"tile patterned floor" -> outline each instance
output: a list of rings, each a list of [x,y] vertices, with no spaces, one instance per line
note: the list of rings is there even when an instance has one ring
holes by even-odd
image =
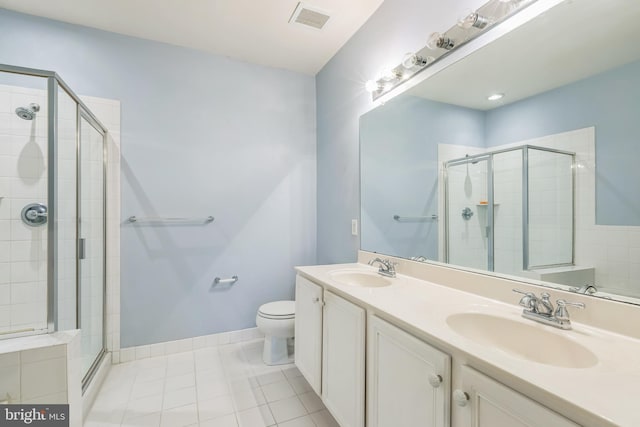
[[[181,426],[224,427],[339,427],[307,382],[293,364],[270,368],[262,363],[261,356],[263,340],[246,342],[206,348],[167,356],[149,358],[121,364],[112,367],[85,422],[83,427],[146,426],[166,427]]]

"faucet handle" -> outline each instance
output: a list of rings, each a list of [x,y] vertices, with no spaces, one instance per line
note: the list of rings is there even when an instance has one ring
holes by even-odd
[[[533,310],[537,301],[537,298],[534,293],[530,292],[526,292],[521,290],[516,289],[512,289],[512,291],[520,294],[525,295],[520,299],[519,304],[520,305],[524,307],[528,310]]]
[[[569,315],[568,311],[566,307],[570,306],[582,309],[584,309],[586,304],[577,302],[569,302],[563,299],[558,299],[556,303],[557,303],[557,307],[555,313],[555,317],[559,320],[565,321],[569,321]]]

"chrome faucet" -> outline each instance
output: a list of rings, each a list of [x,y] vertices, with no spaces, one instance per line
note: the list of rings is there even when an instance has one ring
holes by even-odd
[[[524,306],[522,317],[565,330],[571,329],[571,324],[569,314],[566,307],[571,306],[583,309],[586,304],[580,303],[569,302],[563,299],[558,299],[556,303],[557,307],[554,312],[554,307],[550,300],[550,294],[543,292],[539,298],[531,292],[525,292],[514,288],[513,291],[524,295],[520,300],[519,305]]]
[[[387,259],[376,258],[369,261],[368,264],[373,266],[376,262],[380,264],[378,272],[381,275],[388,277],[395,278],[396,276],[395,266],[398,264]]]
[[[595,294],[598,290],[594,285],[588,284],[586,284],[580,287],[573,287],[568,290],[571,292],[575,292],[575,293],[591,295]]]

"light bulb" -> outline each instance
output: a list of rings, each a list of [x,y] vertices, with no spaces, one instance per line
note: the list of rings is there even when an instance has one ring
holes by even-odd
[[[495,101],[500,99],[504,97],[504,93],[496,93],[487,97],[488,100],[491,101]]]
[[[373,93],[374,92],[381,90],[382,87],[381,86],[377,81],[373,80],[368,80],[365,84],[365,89],[369,92]]]
[[[409,52],[404,57],[402,62],[402,66],[407,69],[411,69],[414,67],[423,67],[429,63],[432,57],[424,57],[416,55],[415,53]]]
[[[455,42],[451,39],[439,33],[435,32],[431,34],[427,43],[427,47],[433,50],[440,48],[450,50],[455,46]]]
[[[390,68],[385,70],[380,74],[380,78],[387,82],[402,78],[402,72]]]
[[[481,15],[476,12],[471,12],[466,16],[458,21],[457,25],[464,29],[469,29],[473,27],[475,28],[482,29],[486,27],[490,23],[489,18],[485,17]]]

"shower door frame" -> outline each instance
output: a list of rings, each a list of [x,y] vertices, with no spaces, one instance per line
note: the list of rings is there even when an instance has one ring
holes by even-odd
[[[76,171],[77,175],[76,186],[76,231],[77,235],[76,240],[76,327],[82,331],[81,318],[82,314],[81,283],[80,247],[81,241],[80,233],[81,229],[81,214],[82,159],[81,128],[83,119],[102,136],[102,150],[103,160],[102,164],[103,216],[102,230],[103,234],[103,245],[102,306],[102,348],[82,378],[82,393],[86,390],[107,352],[106,344],[107,294],[106,286],[107,258],[107,248],[106,244],[107,236],[106,224],[107,220],[107,143],[106,139],[107,131],[93,115],[86,106],[78,104],[77,108],[76,129]]]
[[[575,266],[575,260],[576,222],[576,153],[567,151],[531,145],[522,145],[523,153],[523,192],[527,197],[523,201],[523,242],[525,242],[523,249],[523,266],[524,270],[531,270],[569,266]],[[530,149],[571,156],[571,175],[572,213],[572,231],[571,254],[571,261],[566,263],[562,263],[532,266],[530,262],[529,245],[529,163],[528,158]]]
[[[445,234],[445,248],[444,252],[445,262],[449,264],[449,184],[448,167],[467,164],[473,161],[487,160],[488,212],[487,222],[491,228],[491,234],[488,240],[488,271],[493,272],[495,266],[494,249],[495,226],[494,185],[493,155],[519,150],[522,150],[522,206],[523,270],[559,267],[575,265],[576,191],[576,153],[550,148],[527,144],[458,158],[444,162],[444,196],[445,204],[444,208],[445,218],[444,228]],[[571,262],[548,265],[530,266],[529,250],[529,176],[528,153],[529,149],[549,152],[571,156],[572,182],[572,228]]]
[[[76,103],[76,171],[77,175],[76,186],[76,220],[78,220],[78,211],[80,200],[79,188],[80,148],[80,117],[85,117],[90,124],[103,135],[103,162],[104,232],[103,251],[104,257],[103,286],[103,337],[102,350],[85,376],[82,380],[82,391],[86,389],[97,368],[107,352],[106,345],[106,321],[107,317],[106,272],[107,247],[106,243],[107,181],[107,150],[106,141],[107,129],[85,104],[55,71],[44,70],[10,65],[0,63],[0,72],[43,78],[47,78],[47,131],[47,166],[48,170],[47,179],[47,202],[48,206],[47,229],[47,330],[21,335],[36,335],[54,332],[58,330],[58,253],[57,245],[58,241],[58,230],[56,206],[58,191],[58,152],[57,148],[58,136],[58,92],[60,88]],[[78,306],[80,302],[78,290],[80,279],[77,274],[79,261],[78,245],[79,241],[78,226],[76,229],[76,329],[79,325],[79,313]]]

